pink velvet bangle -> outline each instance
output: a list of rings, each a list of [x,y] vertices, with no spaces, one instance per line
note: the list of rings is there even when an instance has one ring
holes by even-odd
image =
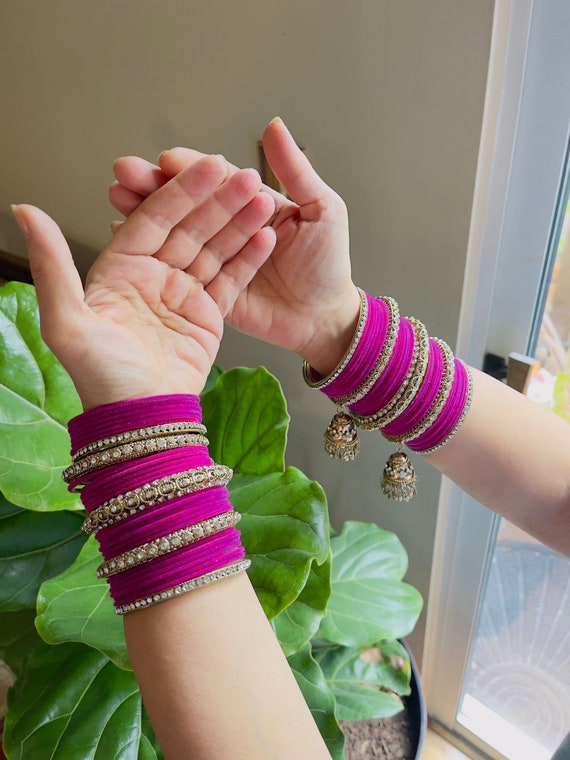
[[[389,311],[385,302],[366,294],[368,305],[368,317],[360,340],[350,360],[341,374],[321,391],[330,398],[344,395],[353,391],[366,378],[373,368],[378,356],[378,346],[382,346],[386,338],[389,326]],[[309,378],[316,383],[322,377],[313,369],[309,367]]]
[[[444,364],[441,350],[434,340],[430,338],[430,351],[427,371],[421,386],[415,398],[406,411],[391,423],[382,429],[382,433],[391,436],[401,436],[412,429],[423,419],[430,409],[438,393],[443,373]]]
[[[117,605],[125,604],[141,597],[149,595],[222,567],[243,558],[245,554],[241,541],[240,532],[232,527],[175,551],[158,557],[148,562],[125,571],[108,579],[111,589],[111,595]]]
[[[98,407],[87,411],[71,419],[67,425],[71,439],[71,454],[92,442],[127,431],[163,424],[186,421],[200,423],[202,418],[199,396],[187,394],[173,394],[126,400]]]
[[[405,379],[414,354],[414,331],[410,322],[404,318],[400,318],[399,323],[398,337],[387,365],[379,379],[363,399],[347,407],[352,411],[362,415],[372,414],[383,408],[395,395]]]
[[[86,485],[81,492],[81,499],[87,512],[91,512],[103,502],[153,481],[188,469],[211,465],[213,461],[205,447],[193,447],[189,449],[180,449],[168,452],[164,452],[139,460],[135,463],[130,462],[123,465],[115,465],[99,472],[99,477],[94,481]]]
[[[102,528],[97,534],[101,552],[106,560],[159,537],[176,531],[232,509],[227,488],[220,486],[214,486],[203,491],[178,497],[129,517],[122,526],[113,525]]]
[[[463,412],[467,399],[469,388],[469,378],[465,365],[459,360],[455,358],[455,372],[450,394],[442,411],[432,426],[420,436],[407,444],[410,449],[420,452],[433,448],[446,438],[458,422]]]

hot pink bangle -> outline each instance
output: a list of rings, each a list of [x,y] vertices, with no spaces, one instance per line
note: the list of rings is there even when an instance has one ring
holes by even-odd
[[[176,422],[191,422],[202,423],[202,413],[198,396],[189,394],[174,394],[133,399],[117,402],[91,409],[71,419],[68,424],[68,428],[71,440],[71,454],[94,441],[143,427]]]
[[[129,550],[136,546],[164,535],[230,510],[229,493],[226,488],[218,486],[196,493],[180,497],[162,504],[157,508],[146,510],[129,518],[123,529],[116,530],[113,525],[101,529],[97,534],[101,552],[106,559]]]
[[[414,331],[412,325],[407,319],[400,317],[399,324],[398,337],[392,353],[384,371],[377,382],[361,400],[349,406],[350,410],[362,415],[367,415],[375,412],[385,406],[398,390],[407,374],[414,352]]]
[[[367,318],[359,341],[353,353],[344,370],[339,374],[337,378],[328,383],[322,392],[330,398],[346,393],[357,387],[373,368],[376,358],[374,346],[384,344],[389,323],[388,318],[388,307],[382,300],[376,299],[365,293],[367,304]],[[316,384],[322,381],[322,376],[307,364],[306,378],[311,384]]]
[[[425,416],[437,395],[443,371],[443,359],[441,351],[435,339],[430,339],[430,348],[427,372],[415,398],[406,411],[391,423],[382,429],[382,433],[387,436],[394,437],[403,435],[417,425]]]
[[[460,359],[455,359],[455,374],[450,394],[442,412],[432,426],[423,434],[409,443],[408,448],[425,455],[434,452],[450,441],[461,425],[470,407],[472,392],[472,377],[466,365]]]
[[[145,564],[134,567],[110,578],[111,595],[117,605],[121,605],[143,596],[151,595],[164,589],[242,559],[245,555],[239,532],[236,528],[229,528],[219,533],[208,537],[197,543],[179,549],[172,553],[160,556]]]

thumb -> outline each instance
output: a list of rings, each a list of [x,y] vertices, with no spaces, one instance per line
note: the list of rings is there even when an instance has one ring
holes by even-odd
[[[263,135],[263,144],[266,157],[273,171],[293,201],[301,206],[323,198],[333,192],[315,171],[309,160],[299,148],[288,129],[280,118],[276,117],[267,126]]]
[[[41,320],[42,335],[55,353],[57,346],[69,332],[71,326],[77,326],[84,306],[84,292],[80,277],[73,262],[71,252],[61,231],[55,222],[41,210],[33,206],[23,204],[12,207],[13,214],[26,240],[30,262],[30,266],[38,300]]]

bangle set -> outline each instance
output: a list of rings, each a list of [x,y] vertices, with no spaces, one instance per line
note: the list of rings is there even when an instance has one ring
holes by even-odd
[[[97,577],[107,579],[117,615],[146,607],[230,576],[249,567],[237,528],[241,515],[231,508],[227,486],[232,476],[231,468],[213,462],[209,456],[198,396],[176,394],[124,401],[93,409],[69,421],[72,463],[62,474],[70,490],[79,490],[87,515],[82,526],[86,533],[96,535],[104,560],[97,570]]]
[[[412,318],[400,318],[396,302],[389,298],[374,298],[360,290],[361,307],[357,329],[344,358],[330,375],[323,377],[305,361],[303,365],[303,377],[309,386],[320,390],[339,407],[324,434],[324,449],[331,457],[344,461],[352,461],[361,449],[356,428],[379,431],[389,441],[397,444],[399,449],[388,458],[381,479],[381,488],[388,498],[407,502],[417,493],[417,478],[410,459],[402,449],[403,445],[425,456],[438,450],[451,440],[463,422],[470,407],[473,390],[472,374],[463,362],[455,358],[449,346],[443,340],[429,337],[423,324]]]

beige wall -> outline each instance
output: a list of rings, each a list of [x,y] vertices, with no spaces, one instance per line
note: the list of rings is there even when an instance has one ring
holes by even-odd
[[[112,212],[105,198],[113,157],[133,151],[150,158],[172,144],[189,144],[207,151],[223,152],[238,164],[256,164],[256,142],[265,123],[276,113],[284,117],[325,178],[343,195],[350,209],[354,279],[375,294],[391,294],[399,300],[402,312],[419,316],[434,334],[453,342],[458,318],[492,25],[493,0],[276,0],[229,2],[217,0],[5,0],[0,4],[2,117],[0,123],[0,249],[23,254],[23,247],[8,212],[10,202],[33,202],[48,210],[61,224],[72,243],[83,271],[93,251],[105,243]],[[321,432],[332,409],[302,386],[297,358],[228,332],[220,357],[223,365],[264,363],[281,378],[293,415],[288,460],[325,485],[335,525],[349,517],[375,521],[399,533],[410,554],[409,579],[427,596],[440,477],[420,461],[420,495],[408,505],[392,505],[381,496],[376,482],[389,449],[376,435],[367,434],[359,461],[345,466],[328,460],[321,450]],[[411,640],[416,653],[422,655],[423,619]]]

